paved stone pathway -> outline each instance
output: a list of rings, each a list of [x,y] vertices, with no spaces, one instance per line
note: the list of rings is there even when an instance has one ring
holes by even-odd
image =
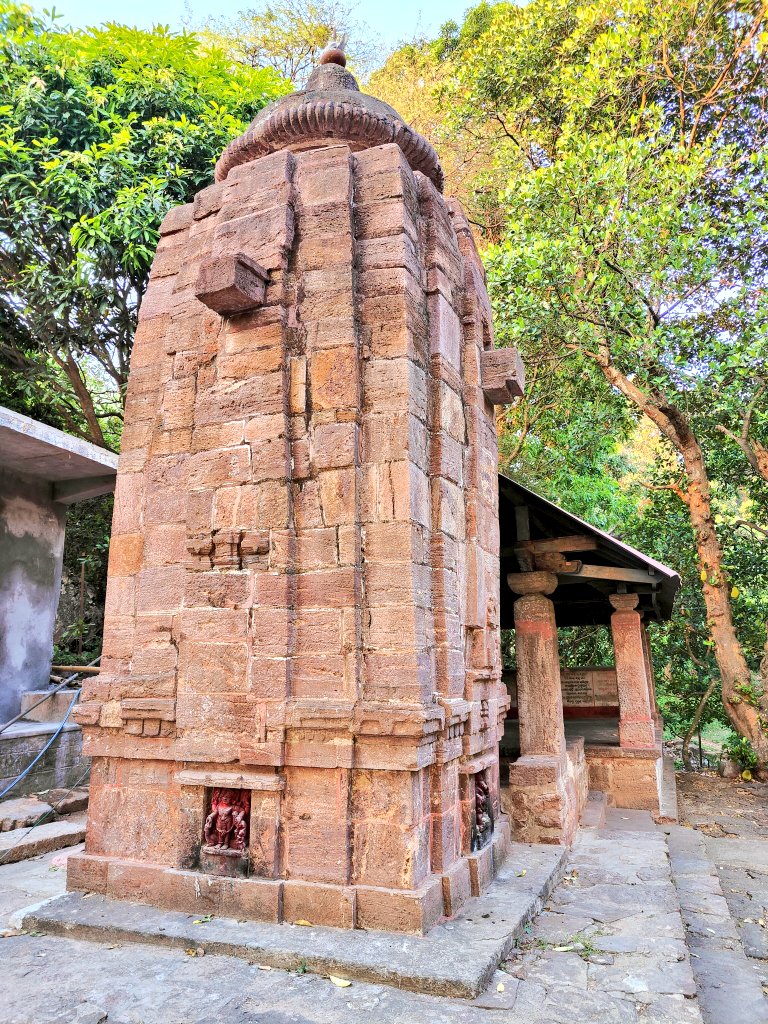
[[[747,956],[764,962],[759,968],[759,974],[768,985],[768,840],[761,838],[734,838],[722,839],[705,837],[703,841],[709,856],[714,863],[718,873],[724,895],[739,932]]]
[[[714,865],[707,852],[703,836],[693,829],[667,826],[665,830],[674,880],[679,899],[705,1024],[764,1024],[768,1019],[768,1005],[754,964],[746,956]]]
[[[515,1020],[563,1022],[585,1021],[613,1024],[700,1024],[701,1018],[675,887],[672,883],[665,839],[644,812],[609,811],[606,829],[582,829],[572,852],[568,873],[531,929],[526,947],[505,968],[520,981]]]
[[[197,1024],[354,1024],[364,1018],[372,1024],[546,1024],[702,1024],[663,832],[654,829],[648,816],[632,812],[611,812],[608,829],[583,829],[572,852],[567,875],[529,931],[524,948],[497,972],[487,992],[472,1003],[404,992],[388,986],[358,983],[342,989],[321,976],[262,970],[237,958],[188,955],[178,950],[133,945],[108,947],[64,938],[24,935],[0,940],[4,982],[0,989],[0,1016],[6,1024]],[[49,895],[51,871],[44,858],[25,865],[40,875],[41,899]],[[35,889],[28,874],[25,899]]]

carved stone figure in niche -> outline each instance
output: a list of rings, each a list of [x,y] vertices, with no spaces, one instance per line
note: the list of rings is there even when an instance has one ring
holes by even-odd
[[[485,772],[480,772],[475,777],[475,815],[472,846],[473,850],[481,849],[490,839],[493,833],[493,814],[491,802],[489,784]]]
[[[242,854],[246,851],[250,806],[250,793],[244,790],[217,788],[212,793],[210,812],[206,818],[204,828],[204,839],[206,852],[213,853]]]

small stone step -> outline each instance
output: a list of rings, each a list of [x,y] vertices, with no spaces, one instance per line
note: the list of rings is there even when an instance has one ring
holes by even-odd
[[[26,720],[40,723],[47,722],[60,722],[64,717],[77,690],[66,688],[54,694],[51,690],[33,690],[22,693],[20,710]],[[31,707],[48,694],[50,694],[44,702],[35,707]]]
[[[582,812],[579,825],[583,828],[595,828],[599,829],[604,827],[606,822],[607,798],[607,794],[603,792],[590,790],[588,793],[587,801]]]
[[[4,833],[33,825],[45,814],[49,811],[49,820],[54,817],[52,808],[49,804],[34,797],[21,797],[0,802],[0,832]]]
[[[78,844],[84,840],[86,831],[87,813],[72,814],[61,821],[56,821],[31,828],[20,828],[0,834],[0,865],[8,864],[38,856],[51,851]]]
[[[86,810],[88,806],[89,794],[88,788],[82,788],[70,789],[61,788],[53,789],[38,794],[39,799],[43,799],[53,807],[59,815],[66,815]]]
[[[675,824],[678,820],[677,787],[674,763],[674,759],[666,755],[663,759],[663,773],[660,794],[660,803],[659,814],[655,821],[660,824]]]
[[[650,812],[642,810],[613,807],[609,807],[606,813],[606,828],[613,831],[648,832],[656,832],[656,826]]]

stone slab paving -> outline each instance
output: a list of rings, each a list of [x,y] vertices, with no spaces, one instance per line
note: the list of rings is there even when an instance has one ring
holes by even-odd
[[[14,829],[10,831],[0,833],[0,867],[53,851],[79,844],[85,839],[87,813],[83,811],[69,816],[61,820],[45,823],[35,827]]]
[[[0,802],[0,832],[4,833],[34,825],[44,814],[53,814],[53,807],[47,803],[41,801],[34,797],[21,797]]]
[[[457,917],[435,927],[425,936],[394,935],[381,932],[270,924],[219,918],[196,924],[194,916],[91,895],[69,893],[31,912],[24,920],[25,929],[106,942],[134,942],[182,948],[202,946],[207,953],[230,955],[288,971],[302,967],[311,973],[340,975],[364,981],[386,983],[410,990],[448,996],[475,997],[487,987],[497,966],[522,935],[562,875],[566,859],[566,850],[555,846],[535,846],[512,843],[508,858],[494,881],[480,897],[470,901]]]
[[[190,955],[183,949],[115,941],[103,942],[27,933],[0,941],[6,983],[0,987],[0,1018],[6,1024],[242,1024],[357,1024],[364,1019],[374,1024],[701,1024],[680,914],[671,882],[664,834],[654,830],[648,816],[609,812],[609,829],[583,829],[570,856],[564,881],[551,893],[543,913],[523,932],[523,950],[509,955],[484,992],[473,1000],[427,995],[355,980],[346,989],[317,974],[260,969],[269,965],[232,956]],[[50,874],[44,858],[0,870],[0,892],[5,872],[25,868],[29,873]],[[506,884],[519,886],[528,876],[518,864]],[[195,926],[196,944],[189,949],[204,949],[206,925]],[[31,878],[24,893],[37,895]]]
[[[71,853],[78,853],[84,848],[80,845],[64,852],[53,851],[30,861],[15,862],[0,868],[0,933],[15,927],[20,927],[20,920],[17,915],[21,908],[44,901],[61,894],[65,887],[66,873],[66,856]],[[0,944],[0,957],[6,952]]]
[[[676,891],[672,882],[666,844],[647,813],[609,810],[605,829],[582,829],[574,846],[565,877],[530,930],[522,948],[504,966],[518,982],[516,1012],[526,1007],[532,1023],[588,1021],[609,1024],[702,1024]]]
[[[704,837],[704,845],[717,870],[724,896],[737,927],[746,955],[759,960],[768,961],[768,841],[758,838],[734,838],[720,839]],[[759,969],[762,982],[768,986],[768,962]]]
[[[706,1024],[766,1024],[768,1020],[768,1004],[761,983],[762,968],[746,957],[728,902],[724,896],[719,875],[708,853],[703,835],[693,829],[673,826],[665,828],[674,881],[680,897],[680,904],[699,994],[702,1015]]]

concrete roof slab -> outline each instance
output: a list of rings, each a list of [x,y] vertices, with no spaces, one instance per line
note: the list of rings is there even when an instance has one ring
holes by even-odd
[[[91,443],[0,406],[0,469],[61,485],[75,481],[93,481],[95,487],[95,478],[100,478],[96,493],[106,493],[113,490],[119,456]],[[78,494],[78,487],[62,487],[62,494]],[[86,488],[88,494],[82,496],[93,496],[93,486]],[[78,499],[63,497],[64,502]]]

